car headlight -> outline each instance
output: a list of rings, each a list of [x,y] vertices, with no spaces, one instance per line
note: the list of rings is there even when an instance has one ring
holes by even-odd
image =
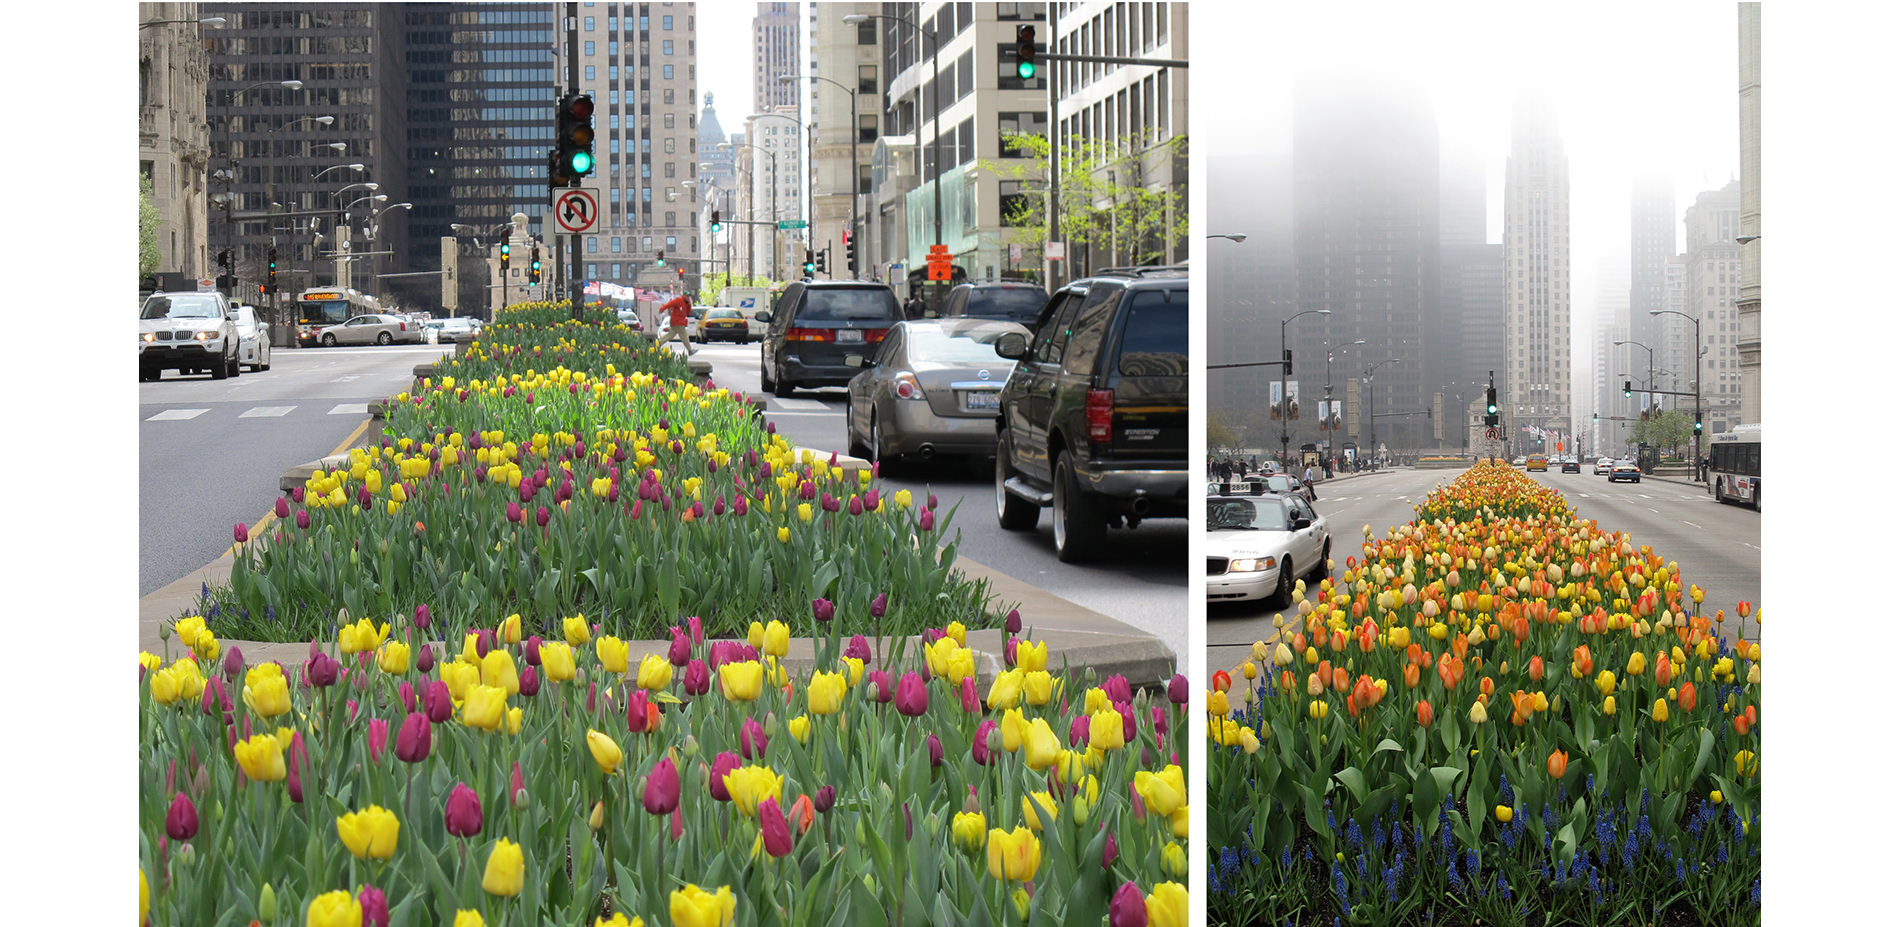
[[[140,333],[140,341],[146,343],[155,343],[156,341],[155,333],[148,332]]]
[[[1271,569],[1275,566],[1275,559],[1272,557],[1258,558],[1232,559],[1229,563],[1229,572],[1259,572]]]
[[[196,331],[193,336],[196,341],[212,341],[219,339],[219,333],[215,331]]]

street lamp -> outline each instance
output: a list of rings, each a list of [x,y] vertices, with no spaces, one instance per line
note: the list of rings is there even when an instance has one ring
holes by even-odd
[[[1332,389],[1330,367],[1333,357],[1349,348],[1366,344],[1365,340],[1361,339],[1335,348],[1327,352],[1326,369],[1325,404],[1329,410],[1332,403]],[[1337,455],[1337,443],[1334,427],[1328,414],[1322,414],[1321,425],[1328,435],[1327,459]],[[1225,236],[1208,236],[1212,237],[1227,237]]]
[[[858,233],[859,162],[858,149],[858,139],[860,132],[858,116],[858,95],[856,90],[836,80],[816,75],[780,75],[776,82],[783,84],[801,80],[811,80],[831,84],[846,92],[850,99],[851,115],[850,119],[851,167],[849,174],[851,209],[850,232],[855,237]]]
[[[1310,314],[1331,315],[1331,309],[1313,309],[1300,312],[1282,321],[1281,326],[1282,363],[1281,392],[1280,398],[1282,429],[1282,451],[1281,460],[1283,465],[1290,465],[1290,459],[1288,455],[1289,436],[1288,431],[1288,394],[1287,390],[1288,356],[1286,345],[1286,330],[1289,323],[1303,315]]]
[[[231,193],[231,187],[235,182],[235,169],[237,162],[231,151],[230,132],[230,111],[237,98],[248,90],[270,86],[280,86],[286,89],[299,90],[304,85],[301,80],[292,79],[280,81],[263,81],[250,84],[232,91],[226,101],[223,114],[221,138],[224,154],[227,189],[227,194]],[[231,213],[234,196],[227,195],[222,203],[224,214],[225,252],[231,252],[233,235]],[[235,291],[237,255],[231,254],[229,290]]]
[[[141,23],[139,29],[166,24],[191,24],[206,25],[214,27],[222,27],[226,22],[225,18],[220,16],[214,16],[197,19],[149,20]]]
[[[348,169],[360,172],[366,170],[366,165],[359,163],[352,163],[348,164],[340,164],[318,170],[313,176],[313,180],[320,178],[324,174],[334,170],[344,169]]]
[[[380,256],[373,253],[375,249],[374,244],[380,229],[380,219],[383,214],[395,209],[413,209],[413,203],[404,202],[390,205],[372,212],[367,230],[367,238],[370,244],[371,270],[369,277],[376,296],[381,296],[381,288],[376,271],[381,265]]]
[[[1368,367],[1361,381],[1369,386],[1366,391],[1368,406],[1368,442],[1375,464],[1378,459],[1378,445],[1376,439],[1376,406],[1374,402],[1374,394],[1369,387],[1375,371],[1387,364],[1399,362],[1400,358],[1391,358]]]
[[[1220,238],[1227,239],[1237,243],[1244,242],[1248,236],[1243,233],[1228,233],[1224,234],[1207,234],[1207,239]]]
[[[1652,317],[1662,314],[1674,314],[1688,319],[1694,324],[1694,360],[1696,373],[1692,381],[1695,407],[1695,429],[1694,433],[1696,466],[1699,474],[1703,455],[1703,412],[1700,388],[1700,378],[1702,371],[1703,346],[1700,337],[1700,322],[1699,317],[1675,310],[1661,309],[1653,309],[1648,312]],[[1749,241],[1760,236],[1744,236]]]
[[[1654,389],[1655,370],[1653,356],[1653,349],[1639,342],[1631,341],[1614,341],[1614,346],[1631,345],[1644,349],[1648,357],[1648,375],[1645,380],[1645,391],[1646,395],[1644,403],[1645,409],[1654,402],[1653,396],[1647,394]]]

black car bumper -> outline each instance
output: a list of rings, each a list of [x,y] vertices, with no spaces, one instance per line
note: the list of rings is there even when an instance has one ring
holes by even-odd
[[[204,345],[194,343],[184,345],[162,346],[147,346],[140,352],[139,361],[141,367],[147,369],[192,369],[209,367],[212,363],[223,360],[221,354],[215,355]]]

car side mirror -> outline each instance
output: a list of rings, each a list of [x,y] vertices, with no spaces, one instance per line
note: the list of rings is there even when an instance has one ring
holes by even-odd
[[[998,337],[994,345],[994,350],[997,355],[1006,359],[1019,360],[1027,354],[1027,339],[1023,334],[1016,332],[1008,332]]]
[[[1292,528],[1296,530],[1310,527],[1312,523],[1311,520],[1301,515],[1297,515],[1291,520]]]

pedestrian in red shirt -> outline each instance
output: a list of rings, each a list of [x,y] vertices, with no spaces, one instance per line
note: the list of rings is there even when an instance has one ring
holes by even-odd
[[[656,348],[670,340],[679,342],[688,354],[693,353],[687,330],[691,309],[691,302],[682,294],[673,298],[662,306],[662,312],[668,314],[670,324],[666,331],[662,333],[655,343]]]

